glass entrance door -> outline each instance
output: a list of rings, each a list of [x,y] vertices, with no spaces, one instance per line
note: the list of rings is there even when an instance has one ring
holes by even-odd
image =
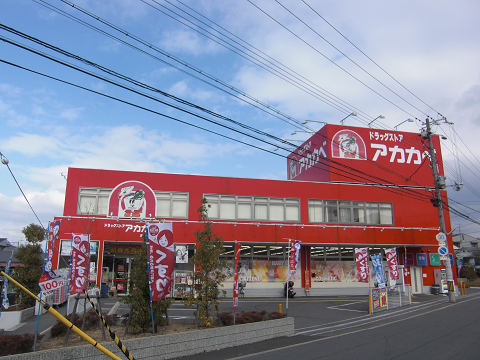
[[[141,245],[137,243],[120,243],[112,242],[110,243],[106,243],[105,246],[103,261],[103,269],[105,269],[106,279],[104,280],[102,275],[102,282],[106,281],[108,288],[108,293],[111,295],[127,295],[129,291],[130,274],[132,262],[135,256],[141,249]]]
[[[423,285],[422,268],[417,266],[412,266],[411,269],[411,275],[412,293],[414,294],[418,294],[423,292]]]

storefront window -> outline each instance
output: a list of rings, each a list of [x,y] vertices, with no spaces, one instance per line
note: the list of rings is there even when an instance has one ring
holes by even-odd
[[[112,189],[92,188],[79,188],[79,195],[77,213],[80,214],[84,214],[107,215],[108,200]]]
[[[156,216],[164,218],[188,218],[188,193],[165,192],[155,191],[155,196],[157,200]]]
[[[309,218],[309,222],[314,223],[358,224],[370,224],[393,225],[393,217],[392,204],[388,203],[364,202],[329,200],[322,200],[310,199],[308,202]]]
[[[324,201],[322,200],[309,200],[309,221],[313,223],[320,223],[325,222],[323,214],[324,214]]]
[[[227,195],[216,195],[208,194],[203,197],[207,200],[208,208],[208,217],[214,219],[227,219],[275,221],[287,222],[299,221],[300,217],[300,203],[299,199],[285,198],[253,197],[249,196]]]
[[[72,250],[71,240],[62,240],[60,245],[60,249],[59,268],[64,268],[69,269]],[[90,265],[89,282],[96,282],[97,270],[98,248],[98,241],[90,241]]]
[[[326,201],[327,208],[325,209],[327,210],[326,215],[326,222],[331,223],[338,223],[338,214],[337,201]]]

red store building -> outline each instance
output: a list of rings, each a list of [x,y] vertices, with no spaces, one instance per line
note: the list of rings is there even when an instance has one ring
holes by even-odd
[[[332,125],[326,125],[291,154],[287,161],[288,180],[274,180],[69,168],[63,215],[54,219],[60,221],[61,248],[54,256],[54,268],[58,266],[61,257],[69,258],[72,233],[90,234],[91,246],[90,281],[98,286],[106,282],[120,293],[127,292],[131,262],[143,239],[146,220],[157,219],[172,222],[177,256],[174,280],[175,296],[189,290],[193,268],[188,262],[195,249],[195,232],[202,228],[197,210],[203,197],[210,205],[208,213],[215,234],[222,237],[225,247],[224,257],[233,261],[233,247],[235,240],[243,246],[240,259],[240,278],[247,282],[247,296],[278,296],[282,294],[287,268],[287,249],[289,240],[301,240],[300,258],[295,280],[298,295],[303,295],[299,288],[310,288],[311,295],[354,294],[367,294],[369,285],[357,282],[354,252],[357,247],[368,247],[370,253],[382,254],[385,248],[396,248],[400,267],[400,286],[411,286],[413,293],[428,292],[431,285],[441,282],[442,270],[435,237],[439,230],[437,208],[432,205],[433,177],[421,135],[411,133]],[[444,174],[439,139],[434,137],[439,174]],[[447,231],[451,231],[449,213],[445,211]],[[224,287],[231,292],[231,278]],[[448,237],[449,249],[453,254],[452,241]],[[442,189],[442,196],[447,202],[446,191]]]

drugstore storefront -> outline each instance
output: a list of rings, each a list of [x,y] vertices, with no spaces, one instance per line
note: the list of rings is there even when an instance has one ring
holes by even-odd
[[[128,290],[129,275],[133,259],[143,242],[146,221],[172,221],[176,254],[174,289],[179,295],[191,291],[193,265],[189,261],[193,256],[197,231],[202,229],[203,223],[198,220],[197,210],[203,197],[209,204],[208,214],[215,234],[222,237],[225,245],[224,257],[233,264],[233,247],[235,240],[242,245],[240,275],[246,279],[248,294],[252,296],[279,296],[286,274],[288,241],[301,240],[301,251],[295,280],[296,288],[311,287],[311,294],[357,294],[366,292],[365,285],[356,282],[353,251],[359,247],[368,247],[371,253],[382,253],[385,248],[396,247],[400,264],[405,266],[405,283],[412,284],[411,274],[415,272],[415,281],[421,279],[421,291],[426,292],[435,281],[434,270],[443,268],[431,260],[429,255],[435,252],[435,236],[438,231],[438,217],[430,202],[414,202],[400,194],[388,193],[379,186],[321,182],[265,180],[71,168],[68,175],[64,214],[55,219],[61,221],[59,236],[62,241],[62,249],[54,258],[54,266],[58,266],[60,256],[67,257],[67,247],[73,233],[88,233],[93,246],[91,250],[90,279],[93,287],[105,284],[119,294],[125,294]],[[224,285],[229,288],[230,277]],[[425,257],[427,262],[418,262]]]

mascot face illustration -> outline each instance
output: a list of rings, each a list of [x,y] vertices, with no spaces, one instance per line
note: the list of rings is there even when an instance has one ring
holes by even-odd
[[[339,148],[340,156],[343,158],[359,158],[359,149],[355,137],[350,137],[349,134],[341,134],[339,137]]]
[[[120,216],[131,217],[145,217],[145,205],[144,207],[145,199],[145,191],[140,189],[138,190],[134,190],[134,186],[128,186],[122,188],[118,196],[119,198],[119,212],[124,213]]]
[[[342,129],[333,136],[331,145],[332,153],[332,158],[352,159],[359,160],[366,160],[367,156],[365,143],[361,136],[354,131],[349,129]]]

